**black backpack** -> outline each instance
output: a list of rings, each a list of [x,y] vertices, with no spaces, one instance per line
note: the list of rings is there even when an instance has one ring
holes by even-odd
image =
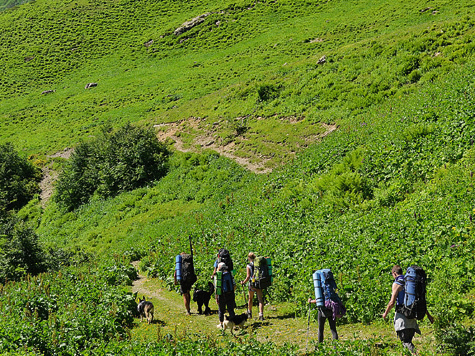
[[[225,263],[226,267],[229,272],[233,271],[233,263],[228,250],[227,250],[223,248],[219,250],[219,259],[218,263],[221,262]]]
[[[182,284],[186,284],[191,286],[193,284],[197,281],[197,277],[194,270],[193,259],[192,255],[188,254],[183,254],[182,256],[181,277],[181,282]]]

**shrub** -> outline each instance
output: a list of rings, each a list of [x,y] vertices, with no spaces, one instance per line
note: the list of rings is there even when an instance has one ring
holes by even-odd
[[[259,101],[264,102],[264,101],[268,101],[275,98],[279,95],[279,88],[276,86],[272,84],[264,84],[259,86],[257,90]]]
[[[59,204],[64,206],[69,210],[73,210],[86,203],[95,195],[100,199],[115,196],[120,192],[129,191],[144,186],[148,183],[159,179],[166,174],[169,152],[164,144],[158,141],[152,129],[145,129],[132,126],[127,124],[116,132],[104,131],[100,137],[94,141],[81,143],[75,150],[69,162],[59,177],[55,199]]]
[[[12,143],[0,144],[0,206],[8,210],[15,209],[19,209],[28,203],[39,190],[38,182],[40,177],[38,170],[25,158],[21,157],[14,149]]]
[[[463,325],[457,324],[452,324],[451,326],[441,329],[437,330],[436,334],[439,344],[439,349],[454,355],[475,355],[475,329],[472,327],[465,328]]]
[[[44,259],[44,254],[39,244],[37,236],[33,230],[22,221],[13,216],[4,214],[0,219],[0,281],[13,280],[18,280],[28,274],[34,275],[46,271],[46,265]]]

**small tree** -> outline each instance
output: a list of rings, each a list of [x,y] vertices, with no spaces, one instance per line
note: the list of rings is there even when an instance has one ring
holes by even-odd
[[[60,176],[56,188],[55,200],[69,210],[73,210],[86,203],[95,195],[101,198],[105,198],[115,196],[121,192],[136,189],[162,177],[166,174],[169,152],[166,146],[157,139],[153,130],[135,127],[128,124],[114,132],[105,129],[99,138],[91,142],[80,144],[75,150]]]
[[[25,158],[21,157],[14,149],[12,144],[8,143],[4,144],[0,144],[0,206],[7,210],[19,209],[29,202],[39,190],[39,181],[41,176],[39,171]]]
[[[38,238],[33,229],[21,220],[4,211],[0,213],[0,283],[3,283],[7,280],[18,280],[28,274],[34,275],[46,271],[47,267],[44,258],[43,251],[38,242]]]

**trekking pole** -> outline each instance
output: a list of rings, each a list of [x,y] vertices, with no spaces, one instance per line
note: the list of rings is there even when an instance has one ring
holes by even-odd
[[[191,235],[189,235],[189,239],[190,249],[192,258],[193,260],[193,255],[192,240]]]
[[[246,306],[247,302],[245,290],[245,285],[242,285],[243,296],[244,300],[244,303]]]
[[[308,342],[309,337],[310,321],[310,317],[311,307],[309,302],[308,305],[308,312],[307,310],[308,316],[307,329],[306,346],[305,350],[305,354],[307,354]]]

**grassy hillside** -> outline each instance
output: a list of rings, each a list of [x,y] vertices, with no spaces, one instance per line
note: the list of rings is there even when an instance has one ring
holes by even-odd
[[[123,344],[131,324],[132,297],[116,285],[130,283],[135,276],[128,262],[139,259],[142,272],[161,279],[173,291],[173,256],[188,248],[188,235],[193,239],[200,286],[209,276],[217,247],[230,249],[239,278],[243,278],[246,254],[251,251],[272,256],[276,281],[266,296],[274,304],[284,303],[295,316],[307,316],[307,298],[312,295],[311,270],[331,266],[349,313],[338,323],[387,329],[393,326],[378,322],[388,300],[391,280],[388,273],[393,264],[424,266],[429,276],[428,297],[431,312],[436,316],[434,353],[462,354],[473,349],[473,319],[475,308],[474,220],[475,118],[474,6],[471,1],[445,1],[313,2],[228,0],[220,2],[79,1],[39,0],[0,12],[0,65],[5,68],[0,85],[0,143],[11,142],[37,166],[60,172],[65,159],[49,155],[92,139],[105,127],[121,127],[126,123],[156,127],[158,136],[177,149],[170,158],[169,171],[160,181],[103,201],[96,196],[76,210],[67,213],[57,202],[34,199],[16,214],[35,229],[44,247],[57,252],[57,262],[75,266],[58,273],[1,286],[0,304],[5,305],[0,325],[5,335],[0,344],[6,352],[23,345],[26,350],[69,354],[83,350],[139,354],[171,352],[170,335],[157,335],[158,343]],[[298,352],[290,345],[250,342],[229,345],[229,353],[285,353]],[[113,312],[99,315],[90,312],[86,296],[62,311],[62,297],[48,287],[62,286],[72,296],[92,291],[91,301]],[[342,351],[366,354],[397,353],[396,344],[385,350],[374,339],[342,344]],[[172,350],[189,351],[199,346],[213,354],[222,343],[196,336],[176,340]],[[203,21],[183,33],[175,30],[200,14]],[[255,164],[265,174],[257,175],[237,163]],[[11,312],[22,291],[28,291],[18,302],[24,313]],[[86,327],[89,314],[104,329]],[[158,329],[139,328],[149,341]],[[76,325],[67,318],[71,311],[79,312]],[[314,354],[330,354],[327,346]],[[85,89],[88,82],[98,85]]]
[[[88,2],[40,1],[0,13],[2,52],[0,62],[6,70],[2,76],[0,116],[2,140],[12,140],[29,153],[51,153],[73,145],[80,139],[95,133],[102,124],[109,123],[116,126],[124,122],[163,123],[196,117],[200,118],[198,132],[212,132],[218,146],[235,141],[238,156],[278,156],[272,166],[286,160],[287,154],[309,144],[304,142],[293,143],[295,134],[311,139],[320,131],[312,127],[320,122],[336,123],[385,98],[416,90],[425,83],[469,60],[473,54],[473,8],[470,1],[462,2],[455,8],[450,1],[431,1],[412,4],[402,1],[351,3],[344,1],[326,2],[306,2],[296,6],[292,1],[230,1],[215,3],[196,1],[185,4],[173,2]],[[304,129],[293,133],[278,120],[272,125],[255,125],[258,117],[271,118],[297,118]],[[187,21],[209,12],[203,22],[182,34],[175,35],[174,31]],[[185,144],[196,144],[195,135],[181,137]],[[260,143],[256,136],[270,136],[267,143]],[[97,87],[85,91],[85,84],[97,82]],[[265,149],[274,142],[271,153]],[[290,148],[280,146],[288,140]],[[327,61],[317,64],[324,55]],[[49,90],[55,90],[49,94],[40,94]]]

